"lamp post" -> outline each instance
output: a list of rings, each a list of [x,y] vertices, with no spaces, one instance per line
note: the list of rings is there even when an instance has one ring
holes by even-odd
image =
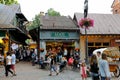
[[[85,47],[85,51],[86,55],[85,53],[86,63],[88,63],[88,40],[87,31],[87,27],[85,25],[85,37],[86,35],[85,42],[86,46]],[[84,18],[87,18],[88,12],[88,0],[85,0],[84,3]]]

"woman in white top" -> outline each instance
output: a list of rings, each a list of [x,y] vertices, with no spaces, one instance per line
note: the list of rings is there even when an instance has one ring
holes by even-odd
[[[10,56],[10,52],[7,52],[6,63],[6,78],[8,76],[8,72],[10,72],[13,76],[13,72],[10,70],[11,66],[12,62],[11,64],[12,60],[12,57]]]

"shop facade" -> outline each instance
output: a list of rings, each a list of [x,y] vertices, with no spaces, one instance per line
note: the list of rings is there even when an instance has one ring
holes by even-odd
[[[29,38],[26,33],[28,32],[26,31],[24,23],[28,21],[27,20],[23,14],[21,13],[20,6],[19,4],[15,4],[7,6],[3,4],[0,4],[1,7],[0,10],[1,11],[0,16],[1,20],[0,21],[0,52],[3,54],[7,52],[12,50],[12,47],[11,47],[13,43],[19,44],[23,44],[23,45],[25,44],[25,40]],[[9,13],[11,14],[8,14]]]
[[[72,31],[61,31],[63,30],[59,31],[54,31],[50,30],[52,31],[41,31],[40,34],[40,48],[44,48],[45,50],[49,48],[55,47],[59,47],[64,48],[65,47],[69,49],[71,48],[76,49],[74,48],[79,48],[79,34],[76,30],[76,32]]]
[[[45,55],[50,48],[52,49],[53,48],[57,49],[59,47],[63,50],[65,48],[67,48],[68,52],[69,55],[71,49],[79,48],[79,30],[75,23],[72,21],[73,20],[65,16],[47,16],[47,19],[46,16],[42,16],[41,15],[40,20],[42,26],[40,26],[39,37],[39,43],[40,49],[44,49],[45,52],[44,53]]]
[[[119,29],[120,24],[118,24],[120,20],[120,15],[106,14],[92,14],[92,13],[90,14],[89,12],[88,17],[89,18],[90,18],[94,20],[94,26],[88,29],[87,30],[87,35],[85,33],[85,29],[80,27],[79,26],[80,32],[80,51],[82,55],[81,54],[81,59],[85,59],[86,57],[86,44],[88,45],[88,58],[90,57],[95,49],[110,47],[115,47],[120,48],[120,27]],[[75,13],[73,21],[74,20],[77,24],[82,17],[83,19],[83,14],[81,13]],[[86,42],[86,38],[87,36],[87,41],[88,39],[87,44]]]

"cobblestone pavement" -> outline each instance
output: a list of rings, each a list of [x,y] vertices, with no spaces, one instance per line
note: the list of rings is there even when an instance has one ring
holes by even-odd
[[[33,67],[30,63],[26,62],[19,62],[21,63],[17,63],[16,66],[17,76],[13,76],[9,74],[9,76],[7,77],[4,76],[4,67],[0,67],[0,80],[82,80],[80,76],[79,72],[76,71],[66,70],[58,75],[56,76],[54,72],[53,75],[54,76],[47,76],[49,75],[49,71],[47,70],[43,70],[38,68],[40,67],[38,65],[34,66]],[[120,80],[120,78],[112,78],[112,80]],[[91,80],[91,78],[86,79],[89,80]]]

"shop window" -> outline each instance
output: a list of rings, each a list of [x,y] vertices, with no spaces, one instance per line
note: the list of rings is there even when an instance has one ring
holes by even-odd
[[[101,44],[102,43],[99,42],[95,43],[95,46],[101,46]]]
[[[89,41],[88,46],[94,46],[94,43],[90,43]]]
[[[105,42],[107,43],[103,43],[103,46],[109,46],[109,43]]]

